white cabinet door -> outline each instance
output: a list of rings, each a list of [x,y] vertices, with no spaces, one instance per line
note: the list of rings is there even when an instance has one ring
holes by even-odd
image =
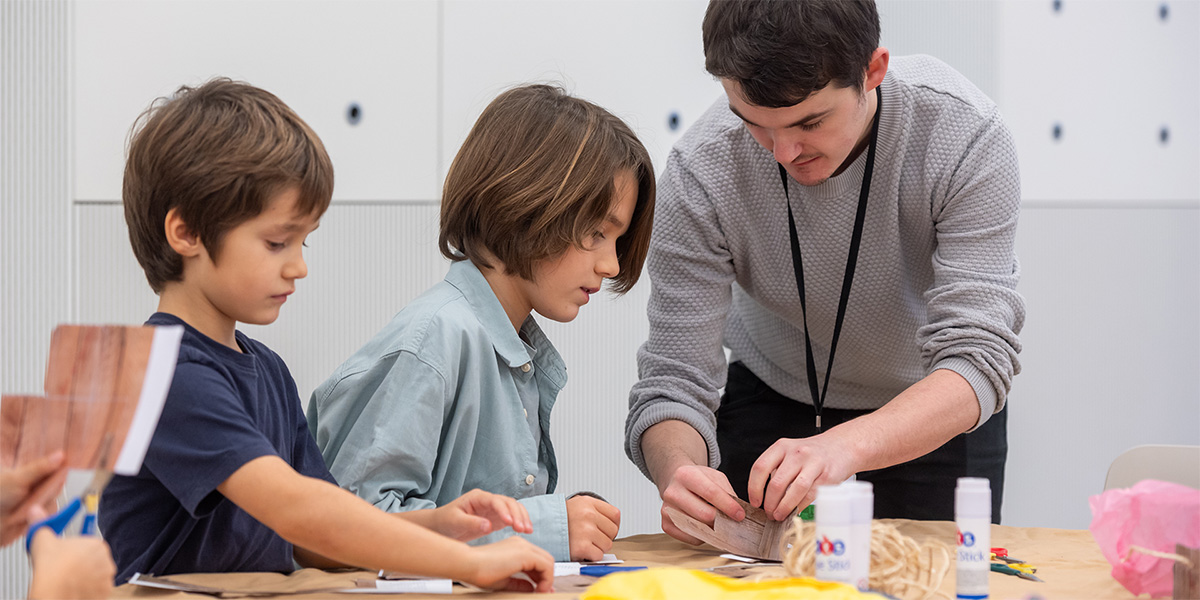
[[[157,97],[171,95],[181,84],[196,85],[218,75],[244,80],[275,93],[309,123],[326,144],[336,170],[335,200],[436,200],[439,187],[437,168],[437,4],[433,0],[398,2],[332,1],[125,1],[95,0],[77,3],[75,50],[75,199],[80,200],[119,200],[126,138],[135,118]],[[352,105],[359,106],[357,124],[349,115]]]
[[[443,70],[444,74],[442,171],[443,175],[480,112],[498,93],[514,85],[532,81],[562,83],[568,92],[595,102],[625,120],[648,148],[656,170],[661,172],[671,146],[708,106],[724,95],[721,88],[705,70],[700,28],[706,4],[703,0],[670,1],[658,0],[629,1],[599,0],[561,1],[513,0],[447,0],[444,4]]]

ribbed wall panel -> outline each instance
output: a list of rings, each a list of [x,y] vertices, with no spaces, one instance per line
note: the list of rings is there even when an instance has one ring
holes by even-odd
[[[999,83],[998,72],[999,58],[1005,49],[999,43],[1002,22],[999,17],[1002,6],[1000,0],[876,0],[881,22],[881,45],[889,49],[893,57],[914,54],[928,54],[945,62],[963,74],[982,91],[1003,107],[1002,89]]]
[[[2,308],[0,319],[0,391],[7,393],[40,393],[52,326],[72,318],[70,285],[72,234],[70,211],[70,61],[72,5],[62,2],[7,0],[0,4],[0,222],[0,272]],[[0,598],[24,597],[28,582],[27,558],[18,544],[0,552]]]

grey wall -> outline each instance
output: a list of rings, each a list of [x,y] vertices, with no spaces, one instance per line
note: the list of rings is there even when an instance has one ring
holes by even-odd
[[[119,204],[124,142],[130,125],[151,99],[219,74],[247,80],[277,93],[313,126],[326,143],[338,172],[334,203],[309,243],[310,274],[274,325],[246,329],[278,351],[292,368],[303,397],[410,299],[441,278],[447,266],[434,247],[440,182],[459,144],[485,103],[507,86],[529,80],[556,80],[630,121],[660,168],[671,145],[721,90],[704,72],[699,32],[703,1],[464,1],[157,2],[97,0],[59,3],[16,1],[3,3],[0,188],[3,194],[0,390],[38,393],[50,331],[57,321],[141,323],[156,303],[131,255]],[[1080,2],[1022,1],[880,0],[885,44],[896,54],[930,52],[959,69],[997,100],[1015,136],[1021,157],[1024,203],[1018,240],[1028,312],[1022,363],[1010,400],[1010,460],[1003,518],[1007,524],[1077,528],[1088,525],[1087,495],[1100,492],[1108,462],[1128,446],[1149,442],[1200,444],[1200,100],[1200,3],[1127,0]],[[605,495],[623,510],[623,535],[659,530],[656,491],[625,458],[621,446],[627,392],[636,377],[634,353],[647,334],[644,306],[650,285],[643,283],[623,299],[592,302],[574,323],[546,327],[570,367],[570,381],[559,398],[553,430],[565,490],[592,489]],[[10,548],[0,561],[2,597],[24,593],[24,557]],[[359,103],[364,119],[354,127],[344,117],[350,103]],[[683,125],[674,131],[666,123],[673,112]]]

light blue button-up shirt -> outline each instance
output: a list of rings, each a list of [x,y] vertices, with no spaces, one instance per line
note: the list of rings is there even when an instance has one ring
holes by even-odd
[[[570,560],[566,499],[555,491],[558,470],[549,434],[550,414],[557,395],[567,380],[563,360],[531,316],[523,323],[519,336],[486,280],[475,265],[466,260],[453,263],[445,279],[406,306],[390,323],[314,391],[307,410],[308,424],[331,472],[341,486],[390,513],[445,505],[473,487],[519,499],[529,512],[535,532],[526,538],[551,553],[557,561]],[[509,527],[474,542],[484,543],[515,535]]]

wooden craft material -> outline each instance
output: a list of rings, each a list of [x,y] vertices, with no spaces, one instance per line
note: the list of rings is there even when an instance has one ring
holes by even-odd
[[[64,451],[65,465],[70,468],[129,471],[135,474],[154,428],[173,371],[182,331],[175,328],[62,325],[53,331],[44,385],[45,396],[5,395],[0,400],[0,465],[9,468],[29,463],[57,451]],[[126,441],[133,430],[140,452],[128,451]],[[101,445],[106,436],[111,437],[111,451],[102,456]],[[140,418],[141,428],[132,427]]]
[[[1173,568],[1173,598],[1200,598],[1200,549],[1191,548],[1182,544],[1176,544],[1176,554],[1185,559],[1176,562]]]
[[[753,507],[740,499],[734,498],[745,512],[745,518],[741,521],[735,521],[718,511],[712,528],[672,507],[668,506],[664,508],[672,522],[683,531],[721,550],[739,555],[762,560],[778,561],[782,560],[782,551],[781,544],[791,520],[779,521],[772,520],[763,509]]]

